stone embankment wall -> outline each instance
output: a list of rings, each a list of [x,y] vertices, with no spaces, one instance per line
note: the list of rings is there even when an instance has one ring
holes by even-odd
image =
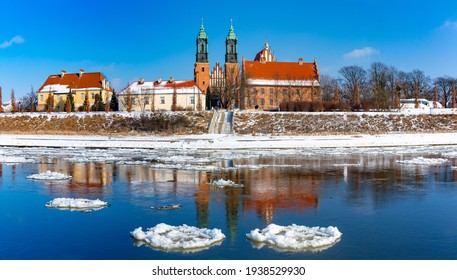
[[[133,113],[72,113],[68,114],[64,113],[30,113],[0,114],[0,131],[4,134],[63,134],[102,135],[117,134],[121,135],[132,134],[156,134],[160,135],[179,134],[201,134],[207,132],[207,126],[212,116],[211,112],[160,112],[143,114]]]
[[[328,134],[353,134],[408,133],[457,132],[457,114],[416,114],[347,112],[349,113],[307,113],[236,111],[233,117],[233,134],[305,135]],[[113,134],[124,135],[142,135],[200,134],[208,132],[213,112],[164,112],[140,114],[136,113],[70,113],[30,113],[0,114],[0,133],[7,134],[54,134],[109,135]]]
[[[419,132],[423,133],[440,132],[457,132],[457,114],[450,113],[446,114],[412,114],[390,113],[368,113],[360,112],[354,113],[350,112],[346,113],[341,112],[335,113],[314,113],[246,112],[240,111],[235,114],[233,124],[233,132],[239,134],[261,134],[284,135],[327,134],[360,133],[369,134],[392,133],[412,133]]]

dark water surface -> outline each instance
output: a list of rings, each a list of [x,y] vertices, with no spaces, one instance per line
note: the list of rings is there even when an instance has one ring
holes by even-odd
[[[168,259],[370,259],[457,259],[457,168],[457,156],[456,147],[423,147],[417,148],[300,150],[280,151],[189,151],[113,150],[0,148],[0,259],[22,260],[99,259],[113,260]],[[271,223],[280,225],[335,226],[343,233],[341,240],[329,248],[311,251],[283,251],[266,246],[260,248],[245,237],[254,228],[262,229]],[[129,234],[138,227],[148,228],[163,223],[176,226],[184,224],[202,228],[220,228],[227,238],[220,244],[197,252],[166,252],[136,243]],[[110,207],[89,213],[45,208],[45,203],[56,197],[100,199],[109,203]],[[44,172],[48,170],[59,172],[74,176],[70,181],[36,181],[25,179],[29,175]],[[222,178],[243,184],[242,188],[213,186],[208,183]],[[182,209],[166,211],[154,210],[150,207],[174,203],[182,204]],[[30,162],[11,163],[26,160]]]

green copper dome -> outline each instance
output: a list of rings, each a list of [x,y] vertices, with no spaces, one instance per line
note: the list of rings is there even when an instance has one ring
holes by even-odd
[[[204,29],[204,27],[202,23],[198,36],[197,35],[197,39],[207,39],[207,35]]]
[[[227,36],[227,40],[235,40],[237,39],[234,31],[233,25],[231,24],[228,35]]]

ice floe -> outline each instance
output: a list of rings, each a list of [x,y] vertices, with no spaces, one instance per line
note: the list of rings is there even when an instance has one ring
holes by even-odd
[[[238,184],[230,180],[219,179],[219,180],[211,182],[210,185],[221,187],[221,188],[226,187],[243,187],[243,184]]]
[[[181,204],[169,204],[167,205],[159,206],[155,206],[151,207],[151,209],[160,210],[175,210],[183,208]]]
[[[309,227],[292,224],[288,226],[280,226],[275,224],[271,224],[262,230],[256,229],[247,234],[247,238],[255,242],[262,243],[261,245],[266,244],[282,250],[309,250],[328,247],[334,244],[340,240],[342,234],[337,227],[330,226],[328,227]]]
[[[215,245],[219,245],[226,237],[221,231],[220,229],[215,229],[199,228],[186,225],[176,226],[172,226],[164,223],[160,223],[153,227],[143,231],[141,227],[135,229],[134,231],[130,232],[131,237],[138,241],[141,241],[153,248],[163,250],[168,250],[195,251],[195,249],[206,248]]]
[[[48,208],[71,209],[78,210],[82,210],[86,211],[102,209],[110,205],[106,202],[102,201],[98,199],[94,200],[78,198],[55,198],[44,205]]]
[[[346,163],[342,163],[340,164],[334,164],[331,166],[336,167],[360,167],[361,165],[360,163],[356,164]]]
[[[27,179],[38,180],[68,180],[72,178],[72,176],[63,174],[61,173],[50,171],[48,169],[48,171],[37,174],[35,174],[27,176]]]
[[[448,160],[449,159],[441,158],[430,158],[418,157],[413,159],[407,160],[397,160],[396,162],[400,164],[404,164],[421,165],[438,165],[446,163]]]

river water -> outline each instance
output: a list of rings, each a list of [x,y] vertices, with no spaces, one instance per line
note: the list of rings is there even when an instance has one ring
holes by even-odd
[[[355,260],[404,259],[457,259],[457,168],[457,147],[416,147],[405,148],[219,151],[183,150],[122,150],[22,148],[0,148],[0,259],[7,260],[87,260],[196,259],[308,259],[320,260],[343,259]],[[160,223],[219,229],[227,236],[222,243],[201,250],[187,251],[167,251],[136,242],[129,233],[139,227],[146,229]],[[336,226],[343,235],[333,246],[311,250],[284,250],[251,242],[246,236],[251,230],[264,228],[272,223],[284,226],[292,224],[323,227]],[[100,199],[109,203],[109,207],[93,212],[72,211],[46,208],[45,203],[57,197]],[[28,180],[27,176],[48,171],[72,175],[72,180],[55,181]],[[220,179],[230,180],[243,186],[222,187],[209,184]],[[157,210],[150,207],[179,203],[183,207],[175,210]]]

